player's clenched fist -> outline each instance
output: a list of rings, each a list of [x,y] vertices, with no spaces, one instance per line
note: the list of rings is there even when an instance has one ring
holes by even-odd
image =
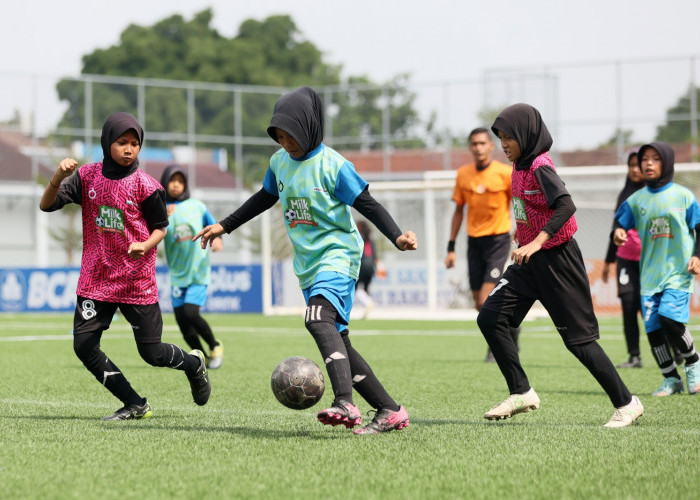
[[[61,180],[66,178],[70,176],[75,171],[78,166],[78,162],[74,159],[70,158],[64,158],[59,164],[56,173],[60,176]]]

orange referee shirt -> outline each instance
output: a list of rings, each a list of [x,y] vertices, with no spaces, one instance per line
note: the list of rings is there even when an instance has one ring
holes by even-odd
[[[479,237],[509,233],[512,226],[510,209],[511,197],[511,181],[512,167],[498,161],[492,160],[487,168],[479,171],[474,164],[468,164],[458,168],[452,199],[459,205],[467,205],[467,217],[466,224],[467,234],[472,237]]]

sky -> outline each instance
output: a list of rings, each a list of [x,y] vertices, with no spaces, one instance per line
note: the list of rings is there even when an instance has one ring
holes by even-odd
[[[324,54],[324,62],[343,65],[343,75],[366,75],[374,82],[386,82],[397,74],[408,73],[421,91],[418,105],[423,114],[436,109],[450,127],[467,131],[476,126],[476,111],[486,104],[492,106],[508,105],[508,101],[529,99],[542,108],[543,115],[559,124],[553,132],[560,132],[568,148],[584,146],[610,134],[617,119],[625,127],[633,123],[640,140],[646,140],[669,108],[688,87],[691,76],[700,84],[700,2],[696,0],[592,0],[577,2],[547,0],[480,2],[469,0],[300,0],[294,1],[186,0],[119,2],[25,0],[4,5],[0,45],[3,49],[0,83],[5,99],[0,100],[0,121],[36,106],[36,124],[41,131],[57,121],[64,109],[55,96],[55,80],[80,74],[82,55],[117,44],[122,31],[130,24],[148,26],[177,13],[188,19],[206,7],[214,10],[213,27],[226,37],[234,37],[242,21],[252,18],[260,20],[272,14],[290,14],[304,38],[314,43]],[[502,70],[517,71],[519,78],[506,77]],[[521,75],[538,75],[533,84]],[[675,59],[667,63],[645,61]],[[689,62],[694,55],[694,73]],[[490,84],[482,85],[488,75]]]

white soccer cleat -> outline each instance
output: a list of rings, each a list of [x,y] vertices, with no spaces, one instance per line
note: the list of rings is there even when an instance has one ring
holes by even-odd
[[[490,420],[499,420],[509,418],[518,413],[525,413],[539,408],[540,404],[540,399],[532,387],[525,394],[513,394],[484,414],[483,418]]]
[[[644,408],[638,397],[633,395],[632,400],[629,404],[616,409],[612,417],[604,426],[606,428],[621,428],[630,426],[634,422],[644,413]]]

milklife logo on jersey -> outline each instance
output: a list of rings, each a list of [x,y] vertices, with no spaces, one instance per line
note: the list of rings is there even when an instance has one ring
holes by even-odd
[[[100,232],[124,232],[124,214],[122,210],[117,208],[101,205],[99,208],[99,214],[95,219],[95,223]]]
[[[293,228],[299,224],[318,226],[314,219],[311,207],[310,199],[305,197],[290,197],[286,199],[288,204],[284,214],[285,220],[290,224],[290,228]]]
[[[185,241],[191,242],[194,234],[192,227],[188,224],[180,224],[175,229],[175,239],[178,244]]]
[[[649,221],[649,232],[653,240],[660,238],[675,238],[671,232],[671,225],[670,218],[666,216],[654,218]]]
[[[528,224],[529,223],[525,207],[525,204],[523,199],[513,196],[512,200],[513,200],[514,215],[517,223]]]

